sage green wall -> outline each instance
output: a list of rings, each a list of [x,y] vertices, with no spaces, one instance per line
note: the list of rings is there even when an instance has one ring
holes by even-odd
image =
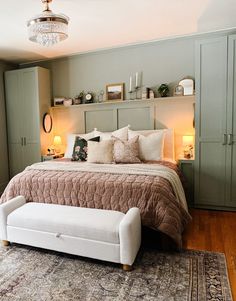
[[[0,62],[0,142],[1,140],[0,147],[0,160],[1,158],[0,165],[0,194],[2,193],[9,179],[8,162],[8,153],[7,142],[6,121],[5,101],[4,84],[4,72],[13,68],[14,67],[4,62]]]
[[[172,82],[176,83],[185,76],[194,76],[194,38],[177,39],[140,45],[101,51],[92,53],[82,54],[50,61],[41,62],[29,65],[27,66],[38,65],[51,69],[52,75],[53,96],[62,96],[73,97],[82,90],[97,92],[105,88],[106,84],[111,83],[116,83],[125,82],[126,86],[126,93],[129,86],[129,79],[130,75],[134,75],[136,71],[143,71],[143,84],[152,87],[156,86],[162,83],[168,83]],[[28,65],[24,65],[20,67],[25,67]]]

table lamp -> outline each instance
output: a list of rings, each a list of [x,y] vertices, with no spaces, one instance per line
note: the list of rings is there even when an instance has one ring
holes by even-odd
[[[54,142],[53,143],[55,147],[55,151],[56,153],[60,153],[61,149],[60,150],[60,145],[62,145],[62,140],[60,136],[54,136]]]

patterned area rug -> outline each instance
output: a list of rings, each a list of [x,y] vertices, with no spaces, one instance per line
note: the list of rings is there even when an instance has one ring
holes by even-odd
[[[137,259],[132,272],[124,272],[119,265],[92,260],[18,245],[13,245],[7,248],[0,247],[0,301],[7,301],[15,300],[20,301],[87,301],[109,301],[113,300],[122,301],[154,300],[159,301],[232,301],[226,266],[224,254],[217,253],[194,251],[188,251],[181,253],[161,253],[154,250],[142,250]]]

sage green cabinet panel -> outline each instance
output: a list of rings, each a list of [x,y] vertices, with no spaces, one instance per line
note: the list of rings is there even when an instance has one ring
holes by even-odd
[[[145,130],[154,129],[154,124],[152,116],[152,112],[153,108],[149,106],[150,107],[130,108],[121,108],[117,110],[118,112],[118,128],[121,128],[128,125],[129,124],[133,130]]]
[[[110,109],[112,110],[107,109],[109,110],[102,110],[86,111],[85,114],[85,128],[86,132],[88,132],[93,131],[96,127],[99,131],[103,131],[108,132],[113,131],[117,129],[117,115],[116,110]]]
[[[196,141],[195,176],[195,204],[198,205],[224,206],[226,201],[226,184],[225,180],[226,174],[226,145],[227,141],[225,140],[227,131],[226,115],[227,109],[227,61],[228,55],[227,42],[227,36],[223,37],[206,40],[198,42],[196,48],[196,119]]]
[[[226,176],[227,184],[227,188],[226,205],[230,207],[236,207],[236,61],[235,63],[236,55],[236,35],[229,36],[229,46],[228,69],[228,97],[227,126],[227,133],[229,134],[228,138],[227,153],[227,178]]]
[[[20,144],[16,143],[9,143],[8,147],[9,151],[9,166],[10,178],[11,178],[23,170],[23,163],[24,159],[23,152],[23,148],[21,142]]]
[[[198,62],[197,66],[198,70],[198,81],[199,87],[198,91],[200,100],[199,121],[199,136],[202,138],[213,138],[218,140],[222,140],[222,135],[226,130],[226,114],[227,68],[227,37],[223,37],[207,41],[200,42],[198,49]]]
[[[23,104],[22,99],[19,93],[20,89],[20,80],[18,74],[18,72],[8,72],[6,73],[5,74],[5,86],[6,96],[7,104],[6,102],[7,114],[7,121],[8,139],[9,143],[21,143],[21,135],[23,128],[23,123],[24,125],[23,119],[19,114],[22,110]]]
[[[195,187],[199,190],[198,198],[196,201],[197,204],[214,205],[219,206],[224,205],[225,195],[225,147],[220,143],[205,142],[200,144],[200,160],[198,174],[199,176],[198,187]]]
[[[40,129],[39,120],[39,111],[38,88],[38,84],[37,82],[38,78],[36,69],[27,69],[22,71],[20,78],[21,81],[23,106],[24,110],[21,109],[23,119],[27,124],[24,130],[25,135],[24,135],[27,139],[27,143],[37,143],[39,140]]]
[[[49,70],[39,67],[34,67],[30,68],[9,71],[5,73],[6,106],[7,116],[8,139],[10,174],[11,177],[25,169],[25,167],[33,163],[41,161],[41,155],[42,145],[51,145],[52,141],[47,140],[50,135],[47,136],[42,133],[42,119],[44,114],[49,111],[50,103],[50,89],[48,84],[49,80]],[[44,79],[47,79],[46,84]]]

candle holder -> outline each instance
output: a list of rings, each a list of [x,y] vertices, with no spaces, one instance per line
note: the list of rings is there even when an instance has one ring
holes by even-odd
[[[129,100],[134,100],[134,98],[132,96],[134,91],[130,91],[128,92],[129,94]]]
[[[138,94],[139,90],[140,92],[141,86],[136,86],[135,89],[135,99],[141,99],[141,97],[139,97],[139,92]]]

